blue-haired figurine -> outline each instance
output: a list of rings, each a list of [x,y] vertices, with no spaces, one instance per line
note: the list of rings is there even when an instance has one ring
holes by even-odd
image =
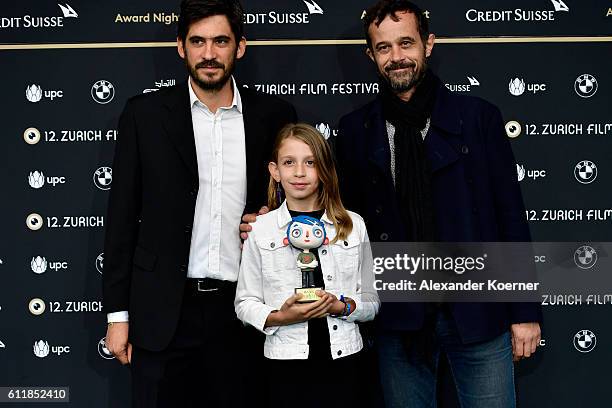
[[[296,293],[302,293],[303,297],[298,301],[303,302],[311,302],[320,299],[315,293],[315,291],[323,288],[316,287],[314,280],[314,270],[318,266],[318,262],[314,253],[310,252],[311,249],[317,249],[322,245],[328,243],[324,223],[314,217],[302,216],[293,217],[287,228],[287,236],[284,240],[285,245],[291,244],[294,247],[301,250],[297,257],[297,266],[302,272],[302,288],[296,289]]]

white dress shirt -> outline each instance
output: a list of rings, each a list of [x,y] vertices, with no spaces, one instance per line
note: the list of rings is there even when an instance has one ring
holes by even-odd
[[[192,278],[210,278],[231,281],[236,281],[238,276],[241,252],[240,248],[239,225],[246,203],[247,188],[245,138],[241,98],[235,82],[232,77],[233,92],[234,96],[230,107],[220,107],[214,115],[197,97],[189,84],[190,101],[197,156],[199,179],[199,188],[195,212],[187,277]]]
[[[199,186],[194,215],[187,278],[210,278],[231,281],[236,281],[238,276],[241,256],[239,232],[239,225],[246,203],[247,185],[245,136],[241,97],[235,82],[232,77],[233,99],[229,107],[221,107],[214,113],[196,97],[189,77],[188,85],[199,176]],[[107,314],[108,322],[127,322],[129,318],[127,310]]]

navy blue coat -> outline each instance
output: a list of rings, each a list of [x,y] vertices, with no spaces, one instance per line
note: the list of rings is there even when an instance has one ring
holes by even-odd
[[[530,236],[521,194],[516,175],[515,160],[505,132],[501,114],[497,107],[479,98],[455,94],[440,85],[431,118],[431,126],[425,140],[427,153],[432,171],[432,192],[437,240],[445,242],[481,242],[530,241]],[[371,241],[406,241],[405,229],[401,221],[390,169],[390,150],[380,98],[343,117],[340,122],[338,135],[333,142],[339,176],[343,202],[348,209],[355,211],[364,217]],[[540,304],[512,303],[452,303],[450,307],[463,342],[467,343],[488,340],[508,330],[513,323],[542,321]],[[425,306],[419,303],[388,303],[381,308],[380,321],[383,328],[399,330],[418,330],[424,324]]]

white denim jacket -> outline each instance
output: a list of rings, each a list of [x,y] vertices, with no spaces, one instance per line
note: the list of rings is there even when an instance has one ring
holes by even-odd
[[[283,243],[291,217],[285,201],[279,208],[257,218],[244,245],[235,301],[235,310],[240,320],[253,326],[265,334],[264,356],[273,359],[307,359],[309,352],[307,322],[263,328],[269,313],[280,308],[301,284],[302,274],[296,262],[299,251]],[[340,240],[331,245],[323,245],[317,250],[326,290],[339,298],[343,295],[354,299],[357,308],[347,317],[326,317],[330,340],[330,352],[333,359],[353,354],[361,350],[363,343],[356,321],[368,321],[374,318],[380,308],[380,301],[373,287],[372,257],[368,237],[363,219],[357,213],[349,212],[353,223],[353,229],[345,241]],[[336,237],[336,230],[325,213],[322,218],[330,242]],[[371,283],[362,287],[362,280],[366,280]]]

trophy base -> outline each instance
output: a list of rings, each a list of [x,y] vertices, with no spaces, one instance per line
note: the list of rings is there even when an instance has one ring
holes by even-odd
[[[316,291],[324,289],[320,287],[309,287],[307,288],[296,288],[295,291],[296,294],[301,293],[302,297],[296,302],[301,303],[309,303],[314,302],[320,300],[320,296],[316,295]]]

